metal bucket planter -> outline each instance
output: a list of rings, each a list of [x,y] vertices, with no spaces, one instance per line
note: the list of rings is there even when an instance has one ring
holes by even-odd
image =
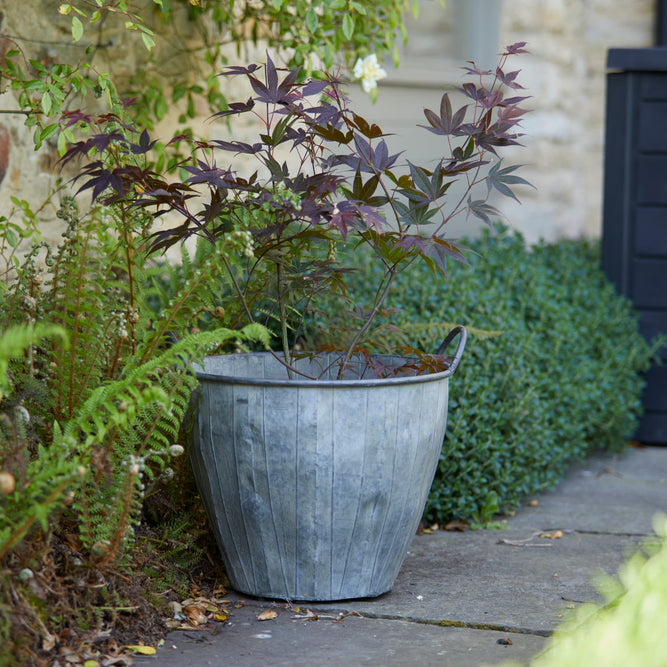
[[[233,354],[207,358],[197,373],[201,386],[191,456],[195,477],[233,588],[247,595],[282,599],[320,601],[377,596],[391,590],[417,528],[436,469],[445,433],[449,378],[457,368],[465,343],[465,330],[458,326],[444,341],[439,353],[458,335],[456,354],[447,371],[426,375],[372,379],[360,366],[354,379],[288,380],[285,368],[268,353]],[[330,359],[325,355],[298,362],[302,369],[326,368]],[[380,356],[382,363],[405,364],[405,358]]]

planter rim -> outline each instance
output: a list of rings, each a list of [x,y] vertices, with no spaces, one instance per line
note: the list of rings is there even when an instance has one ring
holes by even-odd
[[[201,365],[196,364],[194,369],[198,380],[216,383],[272,387],[315,388],[356,388],[378,386],[387,386],[424,383],[440,381],[451,377],[455,372],[461,359],[468,334],[463,326],[457,326],[447,335],[436,354],[444,354],[451,341],[458,336],[459,340],[454,356],[446,370],[435,373],[431,373],[393,377],[364,379],[359,378],[338,380],[334,379],[313,379],[302,377],[291,379],[287,377],[283,378],[262,378],[239,375],[230,375],[222,373],[214,373],[204,370]],[[205,358],[213,358],[217,356],[226,356],[231,357],[250,354],[260,356],[270,356],[271,352],[256,352],[225,355],[213,355]],[[370,358],[401,358],[401,355],[374,354]],[[417,358],[406,356],[405,361]]]
[[[326,379],[312,379],[303,377],[292,379],[287,378],[279,379],[256,378],[207,372],[195,368],[197,379],[218,383],[244,385],[300,388],[305,387],[319,388],[350,387],[358,388],[363,387],[421,383],[442,380],[450,377],[454,371],[451,366],[442,372],[419,375],[383,378],[334,380]],[[271,355],[267,351],[266,353],[253,353],[258,354]]]

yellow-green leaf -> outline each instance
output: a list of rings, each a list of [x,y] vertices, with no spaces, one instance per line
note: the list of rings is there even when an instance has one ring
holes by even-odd
[[[61,157],[65,154],[67,147],[67,140],[63,131],[58,135],[57,142],[57,147],[58,153]]]
[[[124,648],[129,649],[139,654],[144,655],[154,655],[156,652],[156,648],[151,646],[139,645],[129,645]]]
[[[77,16],[73,16],[72,19],[71,29],[74,42],[78,42],[81,38],[83,34],[83,25],[81,21]]]
[[[147,50],[150,51],[155,45],[155,43],[151,36],[144,32],[142,32],[142,40]]]
[[[42,111],[45,115],[49,115],[52,107],[52,99],[49,93],[45,93],[42,97],[41,102],[41,107]]]

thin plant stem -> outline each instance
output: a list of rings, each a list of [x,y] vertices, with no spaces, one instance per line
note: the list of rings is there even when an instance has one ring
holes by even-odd
[[[277,289],[277,294],[279,309],[279,315],[281,327],[281,338],[284,357],[287,365],[289,379],[294,379],[294,375],[292,369],[292,359],[289,346],[287,320],[287,315],[284,301],[283,286],[283,273],[281,263],[276,263]]]

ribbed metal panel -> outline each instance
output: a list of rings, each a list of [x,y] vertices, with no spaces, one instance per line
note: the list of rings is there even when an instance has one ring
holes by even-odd
[[[414,382],[397,380],[330,383],[296,381],[294,386],[262,385],[262,379],[286,377],[284,368],[266,353],[209,358],[200,377],[199,415],[191,454],[193,469],[233,587],[249,595],[295,600],[329,600],[376,596],[391,589],[416,530],[437,465],[445,432],[449,376],[445,374],[414,378]],[[248,383],[251,374],[258,373],[258,386]],[[234,372],[245,377],[235,382]]]

